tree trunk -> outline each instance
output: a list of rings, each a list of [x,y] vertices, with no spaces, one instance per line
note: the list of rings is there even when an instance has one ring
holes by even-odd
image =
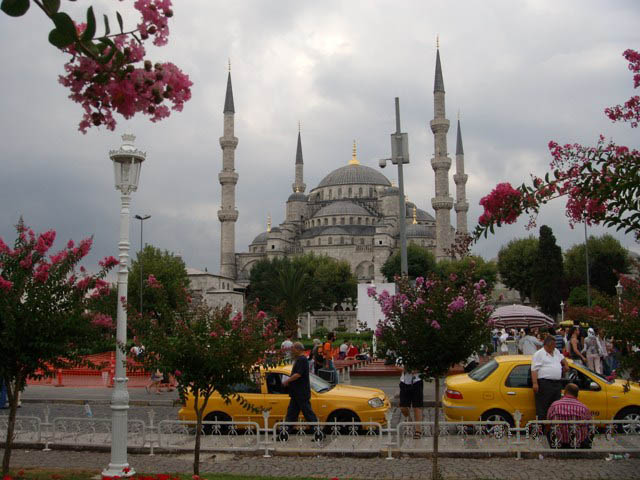
[[[200,446],[200,442],[202,423],[203,408],[201,409],[198,408],[198,402],[199,392],[197,391],[193,391],[194,399],[194,409],[196,413],[196,434],[194,452],[194,456],[193,471],[194,475],[199,475],[199,468]]]
[[[438,452],[439,430],[439,415],[440,409],[439,405],[440,399],[440,392],[439,377],[435,377],[435,399],[434,422],[433,443],[432,466],[432,480],[440,480],[440,475],[438,467]]]
[[[12,387],[11,382],[6,382],[7,394],[9,401],[10,407],[5,446],[2,465],[2,473],[3,477],[8,475],[14,435],[18,398],[20,390],[19,385],[19,379],[18,377]]]

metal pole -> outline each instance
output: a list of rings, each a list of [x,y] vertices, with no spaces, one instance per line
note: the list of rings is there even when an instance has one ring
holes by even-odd
[[[112,423],[111,460],[106,470],[101,475],[111,477],[118,476],[122,477],[136,474],[130,467],[127,460],[128,417],[129,398],[125,365],[126,359],[124,349],[126,344],[127,324],[127,315],[124,304],[118,300],[117,307],[116,338],[117,342],[114,387],[111,399]],[[129,239],[130,204],[131,196],[127,193],[121,196],[120,228],[118,286],[118,299],[127,298],[128,266],[130,244]]]
[[[143,312],[143,264],[142,260],[143,246],[143,226],[144,218],[140,218],[140,255],[138,259],[139,266],[140,272],[140,289],[139,293],[140,301],[140,316]]]
[[[391,160],[398,165],[399,200],[400,218],[400,241],[401,263],[401,276],[408,276],[407,244],[406,241],[406,210],[403,175],[403,169],[404,157],[398,158],[397,157]],[[400,115],[399,98],[395,96],[396,135],[397,148],[396,151],[404,153],[402,147],[402,141],[400,121]]]
[[[586,270],[587,292],[588,307],[591,307],[590,281],[589,265],[588,250],[587,224],[586,219],[584,223],[585,241],[585,254]]]

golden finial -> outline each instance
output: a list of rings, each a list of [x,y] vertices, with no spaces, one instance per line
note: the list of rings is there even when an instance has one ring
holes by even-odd
[[[393,181],[392,179],[391,184],[392,187],[396,187],[396,184],[394,179]]]
[[[229,57],[228,59],[228,71],[230,74],[231,70],[231,62]]]
[[[301,123],[302,122],[298,121],[298,130],[300,134],[301,132]]]
[[[417,209],[415,205],[414,204],[413,211],[413,222],[412,222],[414,225],[417,224]]]
[[[271,230],[271,226],[272,222],[270,213],[268,214],[267,225],[267,232],[270,232]]]
[[[439,48],[439,34],[437,34],[436,39],[436,46],[438,50]]]
[[[295,193],[299,193],[299,188],[297,185],[294,190]]]
[[[349,165],[359,165],[360,163],[358,159],[357,158],[357,152],[356,141],[354,140],[353,142],[352,157],[350,161],[349,160]]]

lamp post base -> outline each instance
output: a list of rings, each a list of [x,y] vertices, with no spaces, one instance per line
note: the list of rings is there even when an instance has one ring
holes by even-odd
[[[119,477],[130,477],[135,475],[136,473],[133,468],[132,469],[128,463],[120,464],[116,464],[110,463],[106,469],[101,472],[101,475],[103,479],[106,477],[112,478]]]

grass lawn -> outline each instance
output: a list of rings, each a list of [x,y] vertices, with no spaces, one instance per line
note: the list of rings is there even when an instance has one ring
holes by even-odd
[[[99,477],[100,471],[93,471],[62,469],[51,470],[35,469],[24,469],[20,470],[11,470],[10,475],[13,479],[34,480],[94,480]],[[199,476],[204,480],[273,480],[281,477],[263,476],[252,476],[225,474],[218,474],[206,473]],[[178,478],[181,480],[192,480],[192,474],[181,474],[176,476],[171,475],[169,479]],[[147,475],[143,473],[137,472],[136,478],[144,477],[149,480],[156,479],[156,475]],[[318,478],[312,479],[308,477],[286,477],[292,480],[319,480]]]

